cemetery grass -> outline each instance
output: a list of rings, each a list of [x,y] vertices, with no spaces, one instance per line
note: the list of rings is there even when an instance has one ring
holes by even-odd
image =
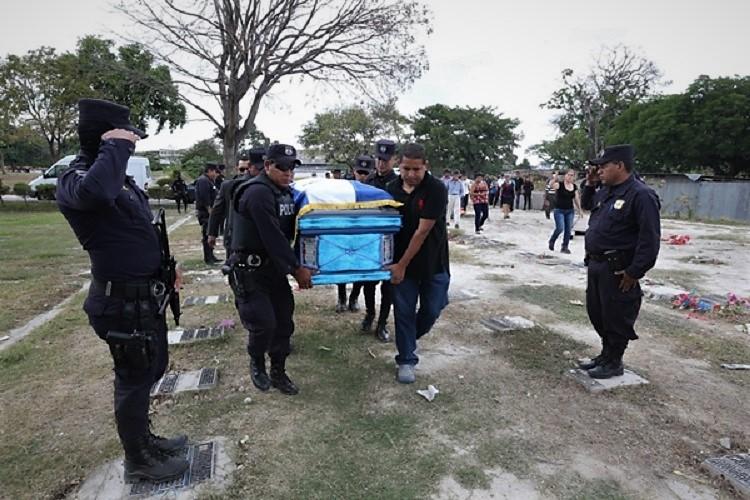
[[[77,240],[72,230],[54,203],[38,203],[24,208],[22,203],[8,203],[0,209],[0,260],[3,264],[0,268],[0,332],[4,332],[24,324],[33,317],[50,309],[80,288],[89,278],[87,273],[90,268],[88,256]],[[171,210],[166,213],[168,224],[175,220],[176,211]]]
[[[88,259],[64,218],[54,207],[40,207],[44,210],[18,210],[20,204],[14,203],[12,208],[0,208],[0,302],[0,332],[4,332],[21,325],[36,315],[51,308],[80,287],[86,279],[79,274],[88,268]]]
[[[272,390],[263,394],[253,387],[248,373],[244,331],[239,325],[226,339],[170,349],[170,370],[191,370],[210,366],[219,368],[219,384],[215,390],[160,398],[151,405],[155,429],[160,435],[185,430],[195,441],[226,435],[233,468],[226,491],[207,493],[206,498],[355,498],[423,498],[441,492],[444,479],[451,477],[468,492],[486,492],[497,472],[507,472],[520,481],[530,481],[539,492],[558,498],[655,498],[660,477],[669,477],[675,469],[706,480],[699,466],[706,453],[716,453],[718,436],[730,434],[739,447],[750,445],[742,431],[730,432],[733,423],[745,421],[746,407],[731,390],[697,391],[682,379],[670,381],[671,366],[664,362],[654,371],[655,385],[593,397],[562,375],[585,346],[542,327],[505,334],[489,333],[477,324],[478,319],[496,315],[525,315],[536,322],[552,321],[573,295],[581,301],[582,292],[551,287],[533,287],[534,295],[526,298],[516,289],[507,301],[500,282],[482,281],[490,287],[479,300],[450,304],[432,333],[421,342],[417,384],[406,386],[395,383],[394,345],[380,343],[357,330],[362,314],[334,314],[335,290],[331,286],[295,293],[297,307],[294,349],[287,370],[302,392],[291,398]],[[0,421],[23,425],[3,425],[0,431],[0,490],[10,498],[53,497],[72,491],[96,467],[121,455],[111,412],[111,362],[105,345],[88,328],[79,297],[58,317],[0,355]],[[224,318],[239,321],[231,303],[184,308],[183,326],[213,326]],[[182,260],[196,260],[199,227],[192,221],[173,232],[173,247]],[[228,293],[226,285],[190,279],[183,296]],[[429,404],[414,391],[434,383],[442,392]],[[717,481],[710,483],[720,498],[732,498],[728,489]],[[655,330],[649,345],[662,345],[671,338]],[[601,431],[613,415],[619,416],[617,425],[609,435]],[[585,309],[567,304],[579,312],[567,319],[578,326]],[[454,276],[472,267],[457,263]],[[725,411],[713,421],[716,404]],[[668,394],[669,390],[684,387],[684,393]],[[635,354],[648,351],[639,344]]]

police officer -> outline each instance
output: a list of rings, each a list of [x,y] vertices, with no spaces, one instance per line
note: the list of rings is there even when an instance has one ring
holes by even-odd
[[[293,179],[293,170],[300,163],[292,146],[275,143],[269,147],[264,165],[266,169],[260,175],[243,183],[236,189],[232,205],[233,215],[232,253],[230,257],[230,283],[235,294],[238,311],[243,325],[249,331],[247,348],[250,359],[251,380],[260,391],[267,391],[272,385],[284,394],[295,395],[299,390],[286,374],[285,363],[290,351],[290,339],[294,329],[294,300],[286,275],[292,274],[303,290],[312,286],[310,270],[301,266],[291,246],[295,233],[295,210],[290,184]],[[266,371],[266,353],[270,359],[271,367],[270,378]]]
[[[83,307],[96,334],[107,343],[114,361],[114,409],[118,433],[125,452],[125,479],[143,478],[158,481],[180,476],[188,466],[188,461],[171,455],[182,449],[188,440],[184,435],[171,439],[160,438],[150,431],[148,413],[150,389],[164,374],[168,360],[165,318],[157,304],[165,292],[165,284],[154,279],[160,268],[160,246],[146,195],[126,173],[128,159],[133,154],[137,139],[146,137],[145,133],[129,123],[129,108],[105,101],[82,98],[78,103],[79,113],[78,133],[82,150],[59,179],[56,195],[58,206],[90,257],[92,279],[88,295]]]
[[[240,156],[237,167],[238,174],[233,179],[223,182],[215,199],[208,221],[208,244],[213,250],[221,227],[227,221],[226,228],[224,232],[224,246],[227,251],[228,260],[232,234],[231,221],[231,198],[236,188],[243,182],[257,176],[263,166],[265,148],[255,148]]]
[[[171,191],[173,192],[173,196],[176,202],[178,213],[181,213],[181,205],[183,205],[187,214],[188,203],[187,192],[187,184],[182,178],[180,171],[175,171],[173,183],[172,181],[171,186]]]
[[[220,261],[213,255],[213,250],[208,243],[208,224],[213,205],[216,198],[217,190],[215,182],[219,174],[219,167],[215,164],[207,164],[202,175],[195,181],[195,197],[196,215],[201,228],[202,242],[204,262],[207,264],[214,264]]]
[[[601,338],[602,352],[589,362],[578,364],[594,378],[608,378],[623,374],[623,355],[630,341],[638,338],[633,328],[640,309],[642,293],[638,282],[655,264],[660,246],[660,232],[659,201],[654,191],[645,184],[637,180],[633,174],[634,150],[630,144],[607,147],[598,158],[589,162],[598,168],[589,171],[582,195],[582,206],[591,213],[585,240],[588,280],[586,293],[588,318]],[[596,189],[601,181],[601,189]]]
[[[375,160],[372,156],[366,155],[360,155],[355,160],[352,169],[354,180],[364,183],[369,176],[375,169]],[[360,293],[363,287],[367,282],[354,282],[348,301],[348,310],[356,313],[359,309],[358,301]],[[366,309],[368,315],[374,317],[374,292],[366,298]],[[335,311],[340,312],[342,297],[342,286],[343,288],[343,300],[346,300],[346,284],[338,284],[339,302]],[[347,307],[345,301],[343,306]]]
[[[399,177],[394,170],[396,149],[396,145],[394,141],[383,139],[377,141],[375,145],[376,167],[374,172],[367,178],[366,183],[386,191],[386,185]],[[382,281],[380,287],[381,296],[380,309],[374,334],[383,342],[390,342],[390,333],[386,327],[392,304],[391,291],[391,284],[387,281]],[[361,325],[361,330],[369,333],[375,319],[374,306],[372,310],[366,308],[366,313]],[[366,282],[363,287],[366,306],[369,302],[374,304],[375,290],[377,282]]]

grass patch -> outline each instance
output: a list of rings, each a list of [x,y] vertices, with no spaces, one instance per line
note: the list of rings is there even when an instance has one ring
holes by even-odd
[[[688,270],[666,269],[652,269],[647,273],[647,277],[660,282],[668,282],[687,290],[698,290],[700,284],[704,279],[703,274],[697,271]]]
[[[588,349],[587,345],[547,329],[537,326],[535,328],[496,335],[502,344],[500,350],[506,354],[508,359],[513,366],[519,369],[541,372],[557,377],[570,365],[569,359],[562,353],[566,351],[574,352]]]
[[[547,486],[546,490],[553,494],[558,498],[562,500],[628,500],[633,498],[625,492],[617,481],[609,479],[586,479],[575,472],[574,474],[565,474],[560,477],[554,478],[552,483]]]
[[[453,470],[452,475],[463,488],[471,490],[476,489],[488,489],[491,483],[490,479],[484,471],[480,467],[466,465],[462,465]]]
[[[481,260],[470,251],[470,250],[452,245],[451,244],[449,251],[449,257],[450,261],[454,263],[469,264],[480,264]]]
[[[571,304],[571,301],[585,302],[585,292],[571,287],[544,285],[542,286],[518,286],[507,289],[504,294],[509,297],[520,301],[537,305],[544,308],[561,321],[579,324],[589,324],[585,307],[578,305]]]

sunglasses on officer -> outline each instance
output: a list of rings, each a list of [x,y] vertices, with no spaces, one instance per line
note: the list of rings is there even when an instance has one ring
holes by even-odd
[[[272,166],[284,172],[290,171],[294,171],[294,170],[296,166],[294,163],[287,165],[280,163],[274,162],[273,161]]]

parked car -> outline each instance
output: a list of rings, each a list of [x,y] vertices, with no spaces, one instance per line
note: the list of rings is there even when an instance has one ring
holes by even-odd
[[[131,156],[128,161],[126,174],[133,177],[136,184],[145,191],[147,190],[149,185],[153,184],[154,180],[152,179],[149,161],[146,157],[136,156]],[[29,182],[32,197],[35,195],[37,186],[42,185],[56,185],[57,179],[68,167],[75,157],[75,155],[67,155],[51,166],[40,176]]]

